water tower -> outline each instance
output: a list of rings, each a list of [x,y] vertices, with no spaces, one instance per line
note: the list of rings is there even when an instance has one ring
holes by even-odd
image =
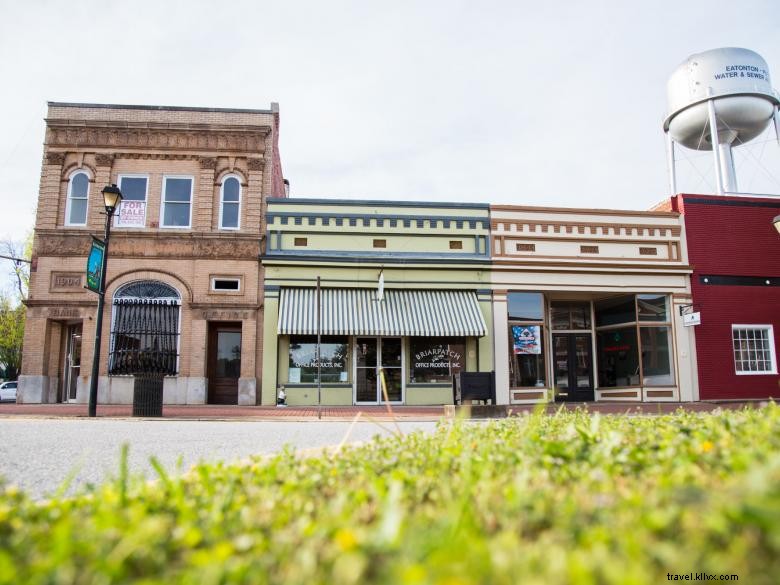
[[[667,83],[668,113],[663,126],[666,133],[672,195],[676,194],[675,143],[697,151],[713,151],[717,194],[734,193],[738,190],[731,149],[744,144],[760,135],[774,120],[775,130],[780,143],[780,116],[778,112],[780,96],[772,89],[768,65],[761,56],[754,52],[743,48],[719,48],[692,55],[677,67]]]

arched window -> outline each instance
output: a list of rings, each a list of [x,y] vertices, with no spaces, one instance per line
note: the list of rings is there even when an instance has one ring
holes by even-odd
[[[66,209],[65,225],[72,226],[81,226],[86,225],[88,204],[89,182],[89,177],[85,171],[78,171],[71,175],[68,186],[68,195]]]
[[[220,202],[220,221],[219,225],[220,229],[240,229],[240,223],[241,184],[238,178],[234,176],[227,176],[222,182]]]
[[[124,374],[157,373],[174,376],[178,370],[179,316],[181,302],[179,293],[169,285],[156,281],[136,281],[120,287],[114,294],[109,373],[113,375]]]

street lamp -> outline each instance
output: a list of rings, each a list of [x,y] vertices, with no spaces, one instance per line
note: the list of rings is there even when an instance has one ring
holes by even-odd
[[[113,216],[122,199],[122,194],[116,184],[106,185],[102,191],[106,213],[106,218],[104,236],[104,248],[101,267],[100,285],[98,293],[98,301],[96,321],[95,340],[92,365],[92,371],[90,383],[89,406],[89,417],[96,417],[98,382],[102,327],[105,293],[107,261],[109,249],[110,227]]]
[[[776,230],[780,233],[780,214],[773,219],[773,224]]]

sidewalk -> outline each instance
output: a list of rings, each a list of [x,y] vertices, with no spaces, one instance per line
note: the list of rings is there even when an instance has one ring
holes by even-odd
[[[189,420],[296,420],[309,421],[318,419],[318,409],[311,406],[299,407],[194,405],[166,405],[163,409],[163,418]],[[763,403],[759,401],[668,403],[638,403],[614,402],[547,404],[546,411],[551,415],[561,408],[571,410],[584,407],[590,412],[605,414],[666,414],[681,409],[694,412],[708,412],[717,408],[738,409],[745,407],[760,407]],[[351,420],[360,412],[361,418],[387,420],[394,417],[400,420],[434,421],[467,407],[423,406],[393,406],[391,416],[386,406],[322,406],[321,419],[336,420]],[[0,405],[0,417],[76,418],[88,416],[87,404],[22,404],[6,403]],[[481,407],[475,406],[470,414],[474,418],[490,418],[535,411],[534,405],[511,405],[488,408],[480,414]],[[105,418],[130,418],[132,414],[132,405],[97,405],[97,416]]]

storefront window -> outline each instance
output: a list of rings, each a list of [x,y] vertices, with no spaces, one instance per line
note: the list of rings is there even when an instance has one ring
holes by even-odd
[[[590,303],[584,302],[567,302],[553,301],[551,304],[551,322],[553,330],[583,330],[591,328],[591,324]]]
[[[289,366],[288,383],[317,383],[317,340],[316,336],[291,336],[289,351]],[[348,368],[347,364],[348,342],[346,337],[328,336],[322,336],[320,347],[320,367],[322,383],[348,382]]]
[[[509,369],[510,377],[510,387],[546,387],[545,361],[544,357],[545,353],[543,337],[543,327],[540,325],[510,324],[510,365]]]
[[[507,298],[509,320],[530,321],[542,321],[544,316],[543,301],[543,295],[540,293],[508,293]]]
[[[613,387],[634,386],[640,383],[638,350],[636,326],[616,328],[597,332],[597,355],[599,387]]]
[[[670,331],[669,327],[640,327],[642,354],[643,383],[647,386],[669,386],[674,385],[674,373],[671,360],[671,352]]]
[[[610,298],[595,302],[595,307],[596,323],[597,327],[607,326],[628,323],[636,321],[636,312],[635,295]]]
[[[665,295],[637,295],[637,303],[639,314],[639,320],[644,321],[665,322],[669,321],[667,302],[669,298]]]
[[[465,338],[451,338],[435,337],[431,338],[411,337],[410,342],[411,365],[410,372],[410,383],[422,383],[451,382],[453,375],[462,371],[465,367]]]

